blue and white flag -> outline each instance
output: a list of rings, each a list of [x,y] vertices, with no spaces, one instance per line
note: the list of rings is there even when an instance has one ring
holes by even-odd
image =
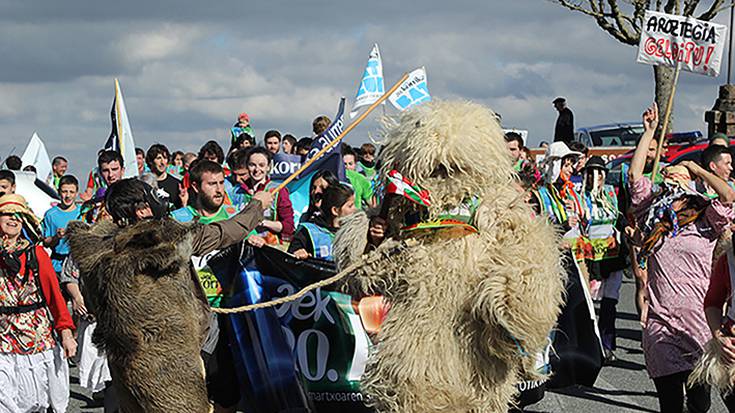
[[[343,97],[340,101],[338,110],[333,121],[326,130],[314,138],[312,145],[306,157],[307,161],[311,159],[325,147],[341,135],[344,129],[344,114],[345,98]],[[328,154],[339,148],[336,144],[335,147],[331,148],[327,153]]]
[[[427,79],[425,68],[421,67],[411,72],[408,77],[389,98],[390,102],[398,109],[402,111],[407,109],[415,105],[430,101],[431,97],[428,90]]]
[[[371,105],[375,102],[385,93],[382,62],[378,46],[376,43],[370,53],[366,68],[356,96],[354,105],[350,115],[351,120],[356,116],[360,107]]]
[[[111,111],[111,118],[112,126],[110,135],[105,145],[104,149],[118,152],[122,155],[124,162],[124,178],[138,177],[138,171],[134,140],[120,86],[118,80],[115,78],[115,95]]]

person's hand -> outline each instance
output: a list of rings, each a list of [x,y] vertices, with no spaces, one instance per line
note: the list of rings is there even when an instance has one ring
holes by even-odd
[[[735,338],[731,337],[725,336],[722,331],[718,330],[713,334],[713,337],[720,349],[723,360],[726,364],[731,364],[735,363]]]
[[[188,205],[189,195],[188,190],[184,187],[183,183],[179,183],[178,188],[179,186],[179,198],[181,202],[181,205],[185,207]]]
[[[690,174],[696,177],[700,176],[703,169],[696,162],[689,160],[684,160],[678,164],[685,167],[689,170]]]
[[[252,199],[260,202],[264,210],[270,208],[274,200],[274,195],[268,190],[257,192],[257,193],[253,195]]]
[[[648,305],[646,304],[641,307],[640,323],[642,328],[645,328],[647,324],[648,309]]]
[[[262,237],[257,235],[252,235],[247,239],[249,244],[257,248],[261,248],[262,247],[266,244],[266,240]]]
[[[658,127],[659,116],[657,104],[654,102],[650,107],[646,109],[642,116],[643,124],[645,130],[650,131],[654,130]]]
[[[368,234],[370,240],[373,245],[378,245],[382,242],[385,237],[385,233],[387,225],[386,220],[381,217],[376,217],[371,220]]]
[[[72,300],[72,308],[74,312],[83,317],[87,315],[88,314],[88,310],[86,308],[83,297],[80,295],[77,297],[73,297]]]
[[[65,329],[67,330],[62,330],[61,334],[62,340],[62,346],[64,353],[65,358],[71,358],[76,355],[77,347],[77,342],[73,337],[72,333],[70,329]]]
[[[304,248],[297,250],[292,254],[298,259],[305,259],[309,257],[309,255],[308,253]]]

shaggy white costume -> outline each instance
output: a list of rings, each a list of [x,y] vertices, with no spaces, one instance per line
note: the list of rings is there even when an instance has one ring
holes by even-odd
[[[552,226],[542,217],[534,218],[530,207],[521,201],[503,134],[495,114],[482,106],[466,102],[434,101],[401,114],[399,119],[386,127],[381,157],[383,178],[393,168],[431,194],[430,220],[472,198],[480,202],[473,221],[478,233],[461,236],[431,233],[405,241],[399,236],[386,240],[369,256],[365,265],[349,277],[345,288],[355,295],[382,294],[391,302],[390,311],[377,337],[376,351],[370,355],[362,386],[372,405],[380,412],[422,413],[431,412],[507,412],[521,374],[535,371],[535,355],[545,348],[548,335],[556,321],[562,301],[565,274],[560,264],[559,240]],[[358,213],[345,221],[335,240],[335,253],[341,269],[358,259],[366,248],[367,216]],[[395,224],[414,207],[407,202],[389,212],[389,223]]]
[[[735,386],[735,364],[730,364],[726,363],[722,348],[714,339],[710,339],[705,345],[704,352],[702,356],[696,365],[688,380],[688,385],[704,384],[708,384],[714,387],[722,394],[726,395],[731,394]],[[720,238],[713,254],[713,269],[718,260],[721,256],[733,251],[732,234],[728,229]],[[735,331],[730,330],[730,336],[735,338]]]

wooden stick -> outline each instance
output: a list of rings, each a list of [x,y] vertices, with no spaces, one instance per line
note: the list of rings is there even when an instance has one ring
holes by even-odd
[[[277,193],[323,155],[337,144],[353,129],[362,121],[379,105],[386,100],[389,96],[393,94],[408,77],[407,71],[397,82],[352,123],[336,138],[316,154],[310,160],[305,163],[295,172],[288,177],[279,185],[270,192]]]
[[[680,70],[680,66],[677,64],[674,76],[673,86],[669,97],[663,124],[658,142],[651,178],[651,182],[655,182],[658,171],[659,170],[661,154],[666,133],[670,119],[674,98],[676,91]]]

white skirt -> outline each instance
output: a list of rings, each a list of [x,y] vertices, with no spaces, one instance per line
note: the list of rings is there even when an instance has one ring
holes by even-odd
[[[60,413],[66,411],[69,401],[70,390],[69,385],[69,369],[67,361],[63,356],[63,350],[58,343],[54,349],[30,355],[8,354],[0,354],[0,413],[20,413],[44,411],[49,407],[53,408],[54,412]]]
[[[96,347],[92,341],[92,335],[96,326],[96,322],[92,323],[86,320],[80,320],[77,339],[79,344],[76,361],[79,369],[79,375],[80,385],[92,392],[97,392],[102,391],[105,387],[105,382],[112,381],[106,357],[104,353]]]

